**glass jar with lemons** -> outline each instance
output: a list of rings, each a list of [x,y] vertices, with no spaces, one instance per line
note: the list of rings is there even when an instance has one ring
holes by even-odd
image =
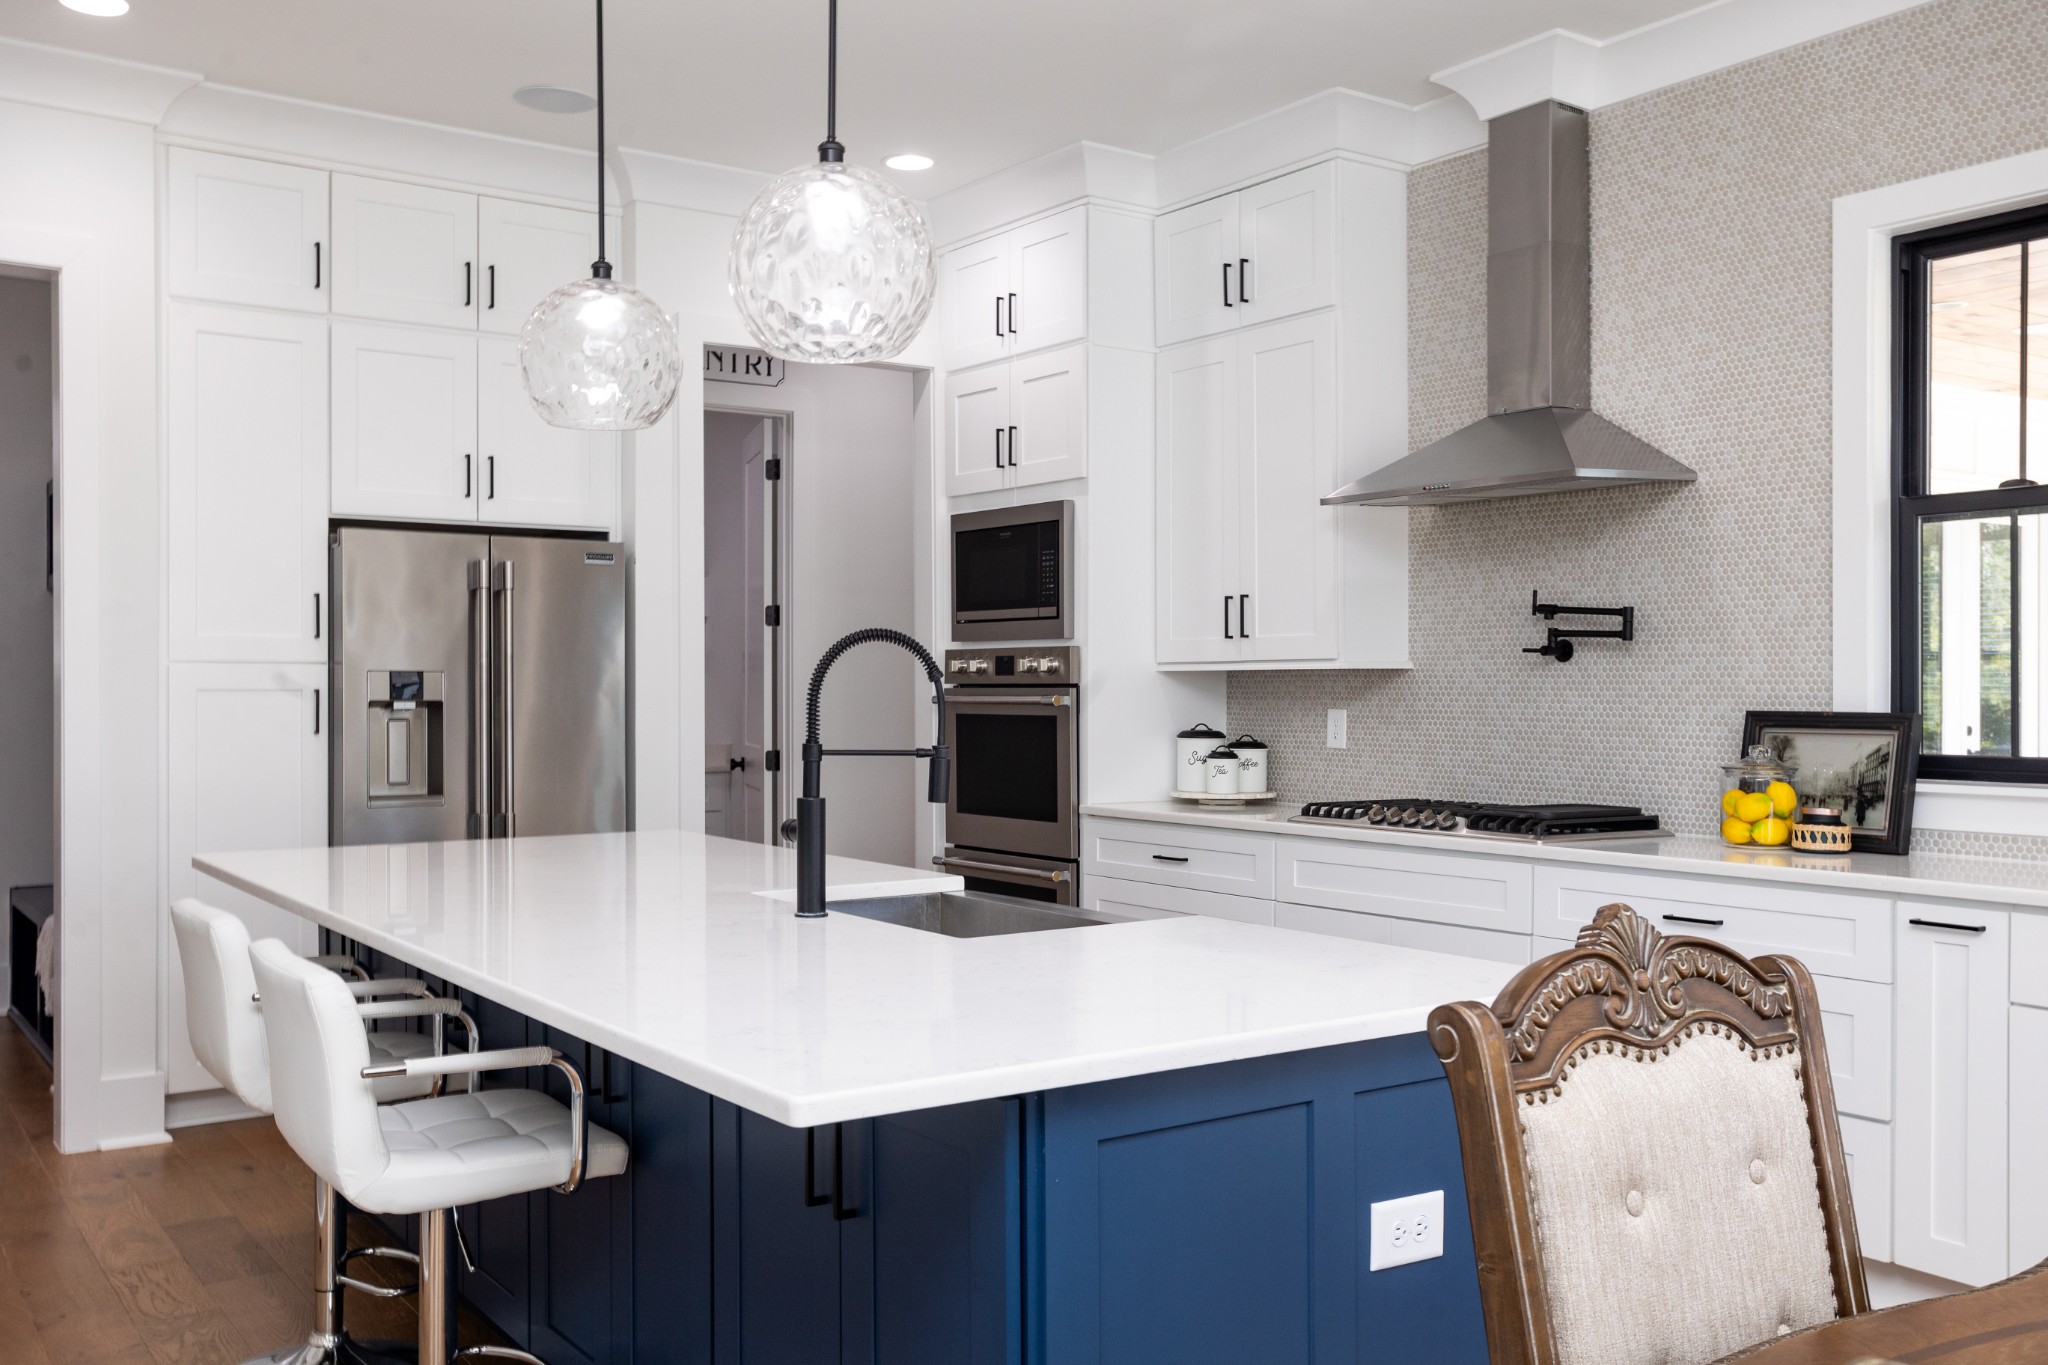
[[[1790,840],[1793,820],[1799,805],[1799,797],[1791,782],[1796,770],[1783,765],[1769,745],[1751,745],[1742,763],[1723,765],[1720,833],[1725,843],[1736,846],[1783,846]]]

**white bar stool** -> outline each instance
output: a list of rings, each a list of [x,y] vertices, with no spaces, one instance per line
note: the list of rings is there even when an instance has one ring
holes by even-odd
[[[205,1069],[248,1107],[272,1113],[272,1087],[266,1035],[250,962],[250,938],[242,921],[233,914],[188,897],[170,907],[185,982],[188,1031],[195,1054]],[[396,1248],[369,1247],[347,1252],[335,1194],[328,1182],[316,1179],[316,1222],[320,1257],[316,1272],[314,1328],[306,1343],[254,1358],[245,1365],[333,1365],[342,1335],[342,1285],[380,1297],[395,1297],[414,1291],[352,1279],[343,1273],[348,1262],[362,1255],[414,1261],[413,1254]],[[421,982],[407,978],[372,980],[351,959],[306,958],[310,969],[322,972],[350,997],[360,1033],[375,1019],[453,1016],[465,1025],[472,1054],[479,1044],[475,1026],[456,1001],[432,997]],[[439,1023],[430,1033],[365,1032],[365,1047],[383,1063],[442,1053]],[[382,1103],[434,1094],[439,1077],[397,1075],[376,1082],[375,1099]],[[331,972],[352,967],[358,979],[345,981]]]
[[[584,1179],[621,1174],[627,1166],[628,1146],[619,1136],[587,1122],[581,1076],[555,1049],[533,1047],[375,1062],[345,983],[294,955],[278,940],[263,940],[250,949],[269,1039],[272,1091],[279,1130],[301,1159],[352,1204],[369,1212],[419,1216],[419,1365],[448,1365],[448,1310],[445,1213],[453,1206],[546,1189],[572,1193]],[[378,1107],[372,1087],[380,1081],[544,1066],[556,1067],[569,1079],[569,1107],[536,1090],[496,1088]],[[457,1360],[491,1357],[545,1365],[537,1356],[510,1348],[478,1346],[454,1352]]]

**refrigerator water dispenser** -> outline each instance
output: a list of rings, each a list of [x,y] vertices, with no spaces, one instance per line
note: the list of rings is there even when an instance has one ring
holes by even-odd
[[[437,802],[444,796],[443,771],[445,674],[439,671],[371,670],[367,673],[365,735],[368,746],[368,800],[372,806]]]

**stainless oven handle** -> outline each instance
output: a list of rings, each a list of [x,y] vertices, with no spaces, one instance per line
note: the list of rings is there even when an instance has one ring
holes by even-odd
[[[1064,707],[1073,705],[1072,697],[1065,695],[981,695],[979,688],[969,694],[958,689],[948,688],[949,703],[954,707],[994,704],[1017,705],[1037,705],[1057,707]]]
[[[994,874],[1001,876],[1057,884],[1070,880],[1070,874],[1063,870],[1044,871],[942,856],[936,856],[931,860],[934,866]]]

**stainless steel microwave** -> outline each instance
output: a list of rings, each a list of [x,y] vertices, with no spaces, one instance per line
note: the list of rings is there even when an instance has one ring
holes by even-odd
[[[1072,637],[1073,502],[1056,501],[952,516],[952,637],[960,641],[1066,640]]]

